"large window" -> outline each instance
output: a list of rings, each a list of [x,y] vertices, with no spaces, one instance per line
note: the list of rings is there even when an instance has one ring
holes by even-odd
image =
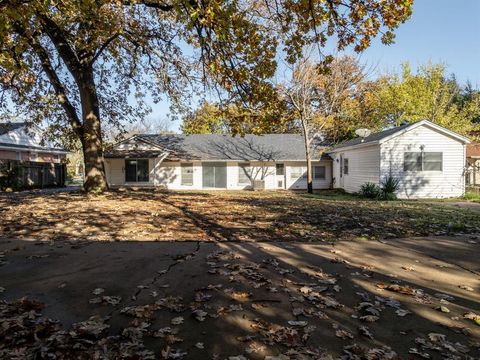
[[[314,173],[314,179],[319,180],[324,180],[326,177],[326,167],[324,166],[315,166],[313,167]]]
[[[292,166],[290,170],[290,179],[292,180],[296,180],[302,178],[306,178],[307,176],[306,167]]]
[[[239,163],[238,168],[239,173],[238,174],[238,184],[241,185],[251,185],[252,181],[251,176],[252,178],[252,173],[251,168],[249,163]]]
[[[193,164],[191,163],[182,163],[181,166],[181,185],[186,186],[192,186],[193,184]]]
[[[442,165],[443,161],[443,152],[404,152],[404,171],[442,171],[443,167]]]
[[[125,176],[126,182],[149,182],[149,164],[148,159],[125,159]]]
[[[276,164],[276,175],[279,176],[283,176],[284,174],[284,164]]]

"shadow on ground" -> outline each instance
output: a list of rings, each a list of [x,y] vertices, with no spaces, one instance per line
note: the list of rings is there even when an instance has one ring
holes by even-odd
[[[2,358],[16,357],[38,356],[64,358],[90,358],[94,356],[143,359],[153,358],[222,359],[241,355],[248,359],[257,359],[284,354],[280,359],[328,359],[344,355],[346,359],[402,359],[419,357],[472,359],[479,358],[480,327],[474,321],[473,313],[478,314],[480,297],[479,275],[475,261],[458,262],[452,243],[464,252],[464,245],[478,253],[478,243],[469,238],[419,239],[418,249],[410,250],[408,242],[383,243],[376,241],[341,241],[334,245],[291,242],[112,242],[66,241],[34,242],[4,239],[0,244],[3,257],[0,269],[0,285],[6,289],[1,295],[7,302],[0,305],[1,336],[0,353]],[[430,253],[426,243],[436,241],[434,248],[449,247],[441,259]],[[45,309],[26,301],[14,302],[23,297],[45,304]],[[59,326],[47,319],[59,319]],[[41,316],[33,315],[32,306]]]

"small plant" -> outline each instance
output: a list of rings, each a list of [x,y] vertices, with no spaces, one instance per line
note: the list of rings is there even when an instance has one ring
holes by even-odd
[[[364,183],[366,184],[361,185],[360,194],[361,196],[372,199],[377,199],[380,195],[381,190],[378,185],[375,184],[370,182]]]
[[[398,191],[400,182],[399,179],[394,178],[394,177],[390,175],[387,177],[381,182],[380,193],[381,198],[385,200],[395,200],[397,199],[396,192]]]

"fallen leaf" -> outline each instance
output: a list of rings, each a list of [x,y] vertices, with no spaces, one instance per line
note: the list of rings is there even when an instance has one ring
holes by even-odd
[[[184,322],[184,318],[182,317],[176,317],[172,319],[171,322],[172,325],[179,325],[183,323]]]

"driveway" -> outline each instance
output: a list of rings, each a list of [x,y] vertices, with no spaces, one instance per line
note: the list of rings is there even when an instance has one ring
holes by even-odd
[[[475,235],[455,238],[435,237],[416,239],[398,239],[386,242],[362,240],[339,242],[335,244],[295,242],[104,242],[79,241],[35,242],[2,239],[1,245],[0,285],[6,289],[1,295],[6,302],[0,306],[1,337],[0,358],[25,357],[34,353],[53,354],[58,358],[90,358],[95,357],[150,359],[332,359],[343,355],[347,359],[396,359],[425,358],[476,359],[480,357],[480,331],[479,320],[480,287],[478,262],[473,254],[478,254],[480,245]]]

